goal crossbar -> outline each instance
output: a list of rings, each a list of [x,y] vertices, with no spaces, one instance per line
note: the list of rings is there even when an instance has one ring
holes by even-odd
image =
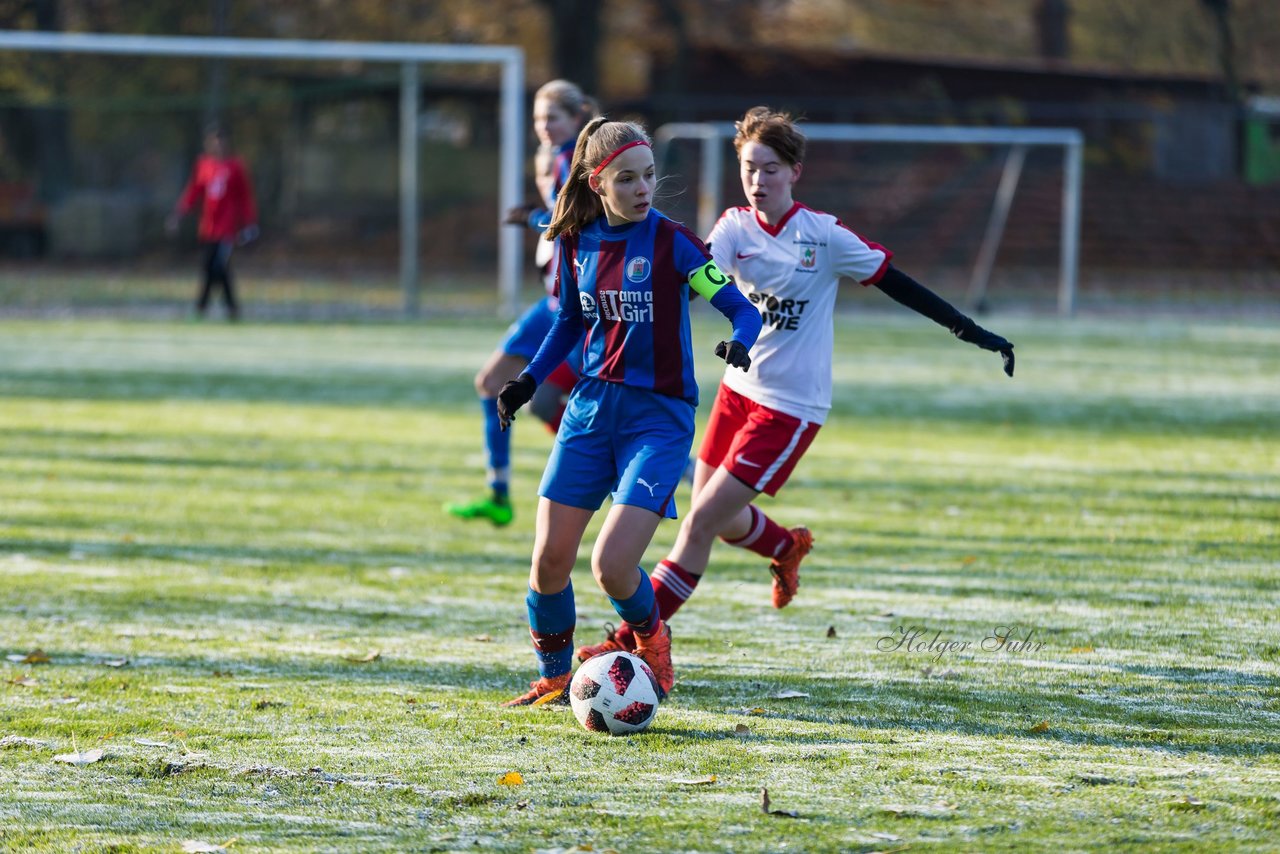
[[[1062,192],[1058,312],[1065,317],[1074,313],[1077,290],[1084,136],[1075,128],[1027,128],[846,124],[804,124],[802,131],[810,141],[1007,145],[1011,147],[970,288],[971,294],[985,294],[986,284],[1027,148],[1034,146],[1062,147],[1064,175]],[[721,187],[724,141],[733,138],[737,128],[731,122],[669,123],[655,130],[655,160],[660,171],[673,140],[692,139],[701,140],[701,163],[698,200],[698,232],[708,235],[722,209]]]
[[[236,59],[329,61],[354,60],[401,64],[399,197],[400,239],[400,281],[405,315],[416,315],[419,308],[418,209],[418,135],[421,62],[500,64],[502,71],[499,126],[500,131],[499,210],[508,210],[521,202],[523,182],[524,51],[518,46],[431,44],[94,34],[0,30],[0,51],[163,56]],[[523,235],[498,225],[498,283],[500,312],[509,317],[517,314]]]

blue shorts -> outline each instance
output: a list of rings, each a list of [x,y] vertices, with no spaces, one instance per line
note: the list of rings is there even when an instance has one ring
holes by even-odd
[[[557,314],[552,298],[545,296],[532,305],[514,322],[509,326],[507,333],[500,346],[501,352],[522,358],[527,362],[531,362],[550,330]],[[582,346],[575,346],[565,361],[577,374],[581,375]]]
[[[523,358],[527,361],[532,361],[551,327],[556,315],[550,305],[550,297],[545,296],[533,304],[508,328],[506,336],[501,345],[502,352]]]
[[[694,408],[685,400],[630,386],[583,377],[571,395],[539,489],[539,495],[561,504],[595,511],[601,507],[605,497],[611,494],[613,503],[642,507],[670,519],[678,518],[673,495],[686,466],[695,431]]]

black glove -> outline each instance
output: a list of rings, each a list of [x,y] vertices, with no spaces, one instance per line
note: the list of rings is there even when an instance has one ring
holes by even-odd
[[[744,345],[734,339],[728,342],[722,341],[718,343],[714,351],[716,356],[722,358],[729,366],[741,368],[745,373],[751,363],[748,350]]]
[[[963,322],[960,323],[951,331],[961,340],[975,345],[983,349],[1001,353],[1004,371],[1008,376],[1013,377],[1015,361],[1013,351],[1014,345],[1006,339],[981,327],[968,318],[963,318]]]
[[[516,206],[508,210],[502,221],[503,224],[521,226],[527,226],[529,218],[533,211],[541,206],[535,203],[527,203],[525,204]]]
[[[531,400],[537,388],[537,382],[526,372],[522,372],[518,377],[505,383],[499,393],[497,399],[497,406],[500,422],[500,428],[504,431],[508,428],[515,415],[516,411]]]

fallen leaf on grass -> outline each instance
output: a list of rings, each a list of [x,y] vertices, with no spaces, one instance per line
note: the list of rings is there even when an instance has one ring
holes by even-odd
[[[529,806],[530,802],[527,800],[519,800],[515,805],[516,810],[524,810]]]
[[[22,676],[9,681],[9,684],[21,687],[33,687],[39,684],[39,681],[29,676]]]
[[[689,778],[675,779],[671,781],[673,784],[694,786],[701,785],[709,785],[717,783],[717,776],[714,774],[699,778]]]
[[[896,842],[901,841],[901,837],[893,834],[880,832],[874,832],[869,835],[873,838],[884,841],[891,842]]]
[[[121,668],[127,666],[130,662],[130,660],[126,658],[115,658],[106,660],[101,663],[105,666],[113,668]]]
[[[735,734],[740,736],[750,734],[751,731],[749,726],[739,723],[735,728]]]
[[[11,654],[6,656],[7,660],[14,663],[24,664],[47,663],[51,660],[44,650],[38,648],[24,654]]]
[[[1034,733],[1042,733],[1046,732],[1051,728],[1047,720],[1042,720],[1042,721],[1030,728],[1027,732]]]
[[[343,656],[344,660],[353,663],[366,663],[374,661],[380,658],[381,653],[380,650],[372,650],[363,656]]]
[[[504,774],[498,781],[498,785],[507,786],[518,786],[524,784],[524,778],[519,772],[514,771]]]
[[[83,765],[95,763],[102,759],[105,752],[101,749],[92,749],[90,750],[56,755],[53,757],[54,761],[77,765]]]
[[[259,699],[252,704],[253,710],[263,710],[288,706],[286,702],[270,699]]]
[[[135,738],[134,743],[142,746],[168,748],[172,746],[169,742],[159,741],[149,739]]]
[[[921,674],[927,678],[944,679],[951,679],[959,677],[959,672],[951,669],[946,669],[935,671],[932,665],[928,665],[921,669]]]
[[[811,697],[809,693],[791,690],[785,690],[771,695],[771,698],[776,699],[789,699],[806,698]]]
[[[767,714],[767,710],[761,707],[755,707],[747,710],[747,714],[752,715],[763,715]]]
[[[1180,798],[1169,803],[1170,808],[1181,810],[1199,810],[1204,808],[1205,802],[1193,796],[1187,795],[1182,798]]]
[[[1087,653],[1095,651],[1095,648],[1092,646],[1078,646],[1070,649],[1069,652],[1072,653]]]
[[[486,643],[492,642],[493,639],[491,635],[485,634],[473,636],[469,639],[475,642]]]
[[[79,698],[72,696],[65,696],[52,701],[55,703],[61,705],[69,705],[79,703]]]
[[[898,817],[912,817],[935,818],[949,814],[956,809],[954,804],[940,802],[932,805],[903,805],[891,804],[881,807],[881,811]]]
[[[799,817],[797,811],[771,809],[771,800],[769,796],[767,788],[761,788],[761,811],[766,814],[780,817],[795,818]]]
[[[6,749],[19,747],[42,748],[47,747],[48,743],[37,739],[16,735],[8,735],[0,739],[0,749]]]
[[[238,837],[234,837],[221,844],[211,843],[200,840],[189,840],[183,841],[181,845],[182,851],[188,854],[210,854],[210,852],[220,852],[228,850],[236,841]]]

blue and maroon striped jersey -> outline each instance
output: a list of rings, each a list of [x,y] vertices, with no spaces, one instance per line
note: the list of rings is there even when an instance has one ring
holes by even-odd
[[[582,375],[641,388],[683,399],[696,406],[699,398],[694,372],[689,314],[690,278],[705,284],[709,276],[715,286],[704,295],[735,324],[735,337],[749,349],[759,332],[758,313],[731,283],[716,271],[709,251],[697,235],[652,208],[644,221],[611,228],[603,216],[584,227],[580,233],[558,239],[559,260],[557,282],[561,300],[557,325],[575,337],[585,329]],[[556,334],[554,330],[527,370],[541,383],[547,363],[560,347],[547,345]]]

